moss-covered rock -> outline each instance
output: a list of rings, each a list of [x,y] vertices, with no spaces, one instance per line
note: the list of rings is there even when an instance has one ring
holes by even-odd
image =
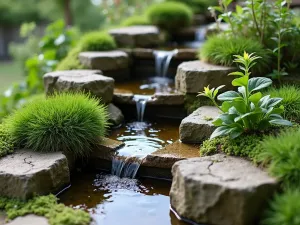
[[[6,125],[0,124],[0,158],[6,155],[14,152],[14,142],[12,137]]]

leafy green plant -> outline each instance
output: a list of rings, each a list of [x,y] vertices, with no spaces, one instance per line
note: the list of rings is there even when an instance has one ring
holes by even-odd
[[[300,145],[299,141],[300,135],[300,128],[292,128],[282,131],[278,136],[271,136],[265,139],[262,143],[260,147],[261,149],[261,153],[258,158],[260,163],[261,162],[268,167],[269,172],[274,176],[278,178],[282,182],[284,186],[292,186],[299,187],[300,183],[300,163],[299,159],[300,149]]]
[[[80,48],[76,47],[77,48],[72,49],[64,59],[57,65],[56,70],[69,70],[80,69],[84,69],[84,67],[80,62],[78,56],[81,51]]]
[[[122,26],[126,26],[127,28],[127,26],[144,25],[149,25],[151,24],[147,17],[142,15],[143,16],[133,16],[129,17],[122,22],[121,24]]]
[[[93,147],[98,143],[100,137],[104,136],[106,130],[108,118],[106,107],[99,104],[99,100],[80,93],[75,94],[67,93],[56,94],[45,99],[39,99],[29,102],[23,107],[8,118],[8,125],[13,138],[17,146],[28,148],[34,151],[49,152],[63,151],[77,157],[87,156],[91,152]]]
[[[238,91],[228,91],[217,96],[218,92],[223,86],[216,88],[209,89],[209,87],[205,87],[204,92],[199,93],[199,95],[208,97],[223,113],[212,123],[218,128],[211,134],[211,139],[220,136],[228,135],[232,138],[235,138],[239,136],[243,133],[248,133],[252,131],[259,131],[268,129],[272,125],[284,125],[291,126],[292,124],[288,121],[283,119],[280,115],[284,110],[283,106],[275,107],[283,100],[280,98],[272,98],[268,95],[264,96],[259,91],[271,85],[273,80],[263,77],[258,77],[250,78],[250,70],[255,64],[255,60],[260,58],[251,54],[249,55],[245,52],[243,56],[236,55],[235,63],[236,62],[240,64],[240,69],[244,72],[233,72],[228,75],[238,76],[232,82],[233,86],[238,87]],[[216,102],[216,96],[219,101],[224,101],[220,107]]]
[[[7,215],[8,219],[13,219],[20,216],[24,216],[28,214],[33,214],[46,217],[51,225],[88,225],[91,220],[90,215],[86,212],[82,210],[76,210],[65,206],[65,205],[57,203],[58,199],[53,195],[35,197],[26,202],[21,200],[4,198],[5,197],[0,197],[0,209],[5,210]]]
[[[235,36],[220,34],[222,35],[218,35],[210,36],[208,40],[204,43],[202,47],[199,51],[199,58],[213,64],[228,66],[234,66],[234,55],[243,55],[244,51],[249,52],[255,52],[256,56],[261,57],[261,60],[257,62],[256,67],[252,69],[253,72],[261,74],[267,71],[269,71],[269,67],[271,63],[271,59],[270,54],[258,41],[248,38],[240,36],[233,37]]]
[[[294,189],[288,188],[285,192],[281,194],[277,194],[270,204],[270,208],[266,211],[265,216],[265,217],[262,222],[263,225],[299,225],[300,223],[300,193],[299,189]]]
[[[179,28],[189,26],[192,22],[193,13],[190,7],[182,3],[170,1],[171,2],[164,2],[156,4],[153,5],[149,7],[146,13],[151,23],[171,33],[172,33]]]
[[[284,85],[278,88],[274,87],[272,87],[265,91],[265,93],[270,95],[272,97],[278,97],[283,99],[281,103],[284,107],[283,117],[286,119],[293,121],[298,122],[300,121],[300,89],[298,86],[292,85]]]

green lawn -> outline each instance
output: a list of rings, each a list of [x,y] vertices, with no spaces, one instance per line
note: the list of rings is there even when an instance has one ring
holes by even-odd
[[[22,77],[22,72],[20,66],[17,64],[11,61],[0,61],[0,93],[1,93],[7,89],[13,82],[21,81],[25,79],[23,75]]]

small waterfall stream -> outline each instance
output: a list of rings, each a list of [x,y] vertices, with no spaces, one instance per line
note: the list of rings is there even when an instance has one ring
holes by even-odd
[[[174,55],[178,53],[178,50],[177,49],[170,51],[158,50],[154,51],[155,60],[156,76],[162,77],[166,77],[169,67],[171,61]]]
[[[144,123],[144,116],[147,103],[151,98],[151,95],[134,95],[133,99],[136,103],[137,117],[137,122],[132,123],[132,128],[135,132],[135,135],[129,136],[124,137],[125,147],[119,151],[112,161],[112,168],[111,173],[119,177],[135,178],[139,168],[144,158],[149,154],[150,154],[157,149],[161,148],[164,142],[156,138],[148,137],[145,131],[149,128],[148,124]],[[175,50],[171,51],[162,51],[160,50],[154,51],[155,61],[156,74],[157,78],[155,80],[153,84],[147,86],[145,87],[153,86],[157,90],[161,91],[167,89],[168,85],[168,79],[166,78],[169,67],[171,61],[173,56],[179,52],[176,48]],[[131,154],[123,154],[130,148],[132,149],[127,152],[131,152]],[[140,154],[136,154],[136,152],[143,152]],[[117,139],[122,141],[122,137]]]

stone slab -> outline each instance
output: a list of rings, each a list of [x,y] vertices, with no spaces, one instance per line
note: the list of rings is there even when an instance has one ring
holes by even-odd
[[[177,90],[186,93],[191,93],[195,94],[204,90],[204,87],[210,86],[211,87],[217,87],[221,85],[227,85],[222,90],[230,89],[232,87],[231,83],[232,81],[232,77],[227,75],[231,72],[235,70],[234,68],[214,65],[198,60],[196,61],[192,61],[181,63],[178,67],[175,79],[175,86]]]
[[[70,176],[67,159],[61,152],[51,153],[42,153],[25,150],[19,150],[12,154],[4,157],[0,159],[0,196],[4,196],[12,198],[27,199],[33,197],[35,194],[42,195],[59,192],[70,183]]]
[[[250,162],[241,158],[222,155],[222,154],[212,156],[197,158],[193,158],[176,162],[172,168],[173,180],[170,194],[171,206],[180,216],[200,224],[229,225],[252,225],[257,223],[268,202],[278,187],[277,182],[274,178],[270,177],[266,172],[258,168]]]
[[[113,29],[108,32],[113,36],[119,47],[150,47],[157,46],[161,43],[160,37],[160,33],[158,28],[154,26],[131,26],[127,27]]]
[[[115,155],[118,149],[122,148],[125,144],[122,142],[115,140],[107,138],[101,138],[101,139],[92,153],[90,157],[91,161],[94,161],[98,159],[105,160],[112,160],[112,159]]]
[[[49,95],[53,94],[55,92],[82,92],[82,91],[90,93],[95,96],[101,98],[103,103],[110,103],[113,97],[114,79],[112,78],[101,75],[102,72],[98,70],[71,70],[69,71],[57,71],[48,73],[44,75],[44,83],[46,94]]]
[[[220,111],[217,107],[213,106],[202,106],[196,110],[191,114],[182,120],[182,121],[179,128],[180,139],[182,142],[189,143],[201,143],[203,140],[208,139],[215,129],[214,125],[211,123],[220,115]]]
[[[39,216],[31,214],[21,217],[18,217],[10,222],[5,225],[49,225],[48,220],[44,217]]]
[[[94,69],[103,71],[105,75],[106,70],[107,71],[116,71],[121,69],[125,69],[129,68],[129,57],[127,53],[123,51],[117,50],[113,51],[89,52],[81,52],[79,55],[79,59],[81,63],[82,64],[86,67],[90,69]]]
[[[110,123],[114,126],[119,126],[124,120],[124,116],[121,110],[113,104],[111,102],[108,106],[109,120]]]

